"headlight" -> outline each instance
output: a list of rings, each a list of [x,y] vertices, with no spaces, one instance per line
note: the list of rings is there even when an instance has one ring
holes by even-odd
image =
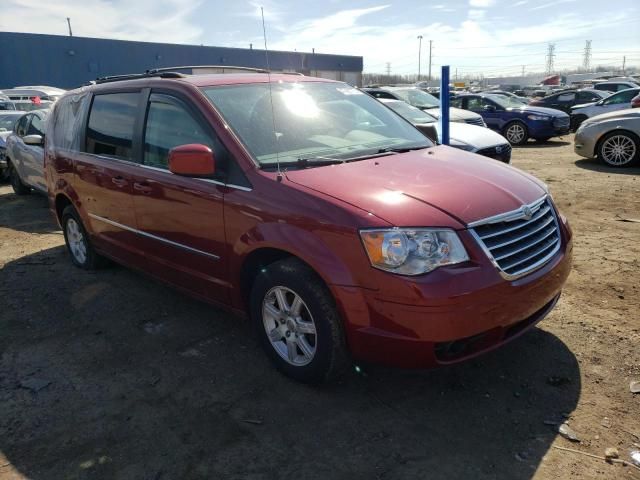
[[[360,231],[362,241],[372,266],[390,272],[406,275],[418,275],[429,272],[441,266],[455,264],[469,260],[468,255],[458,236],[453,230],[424,228],[420,229],[398,228],[391,229],[365,230]]]
[[[546,121],[551,120],[551,117],[549,116],[532,114],[527,116],[528,119],[536,121]]]

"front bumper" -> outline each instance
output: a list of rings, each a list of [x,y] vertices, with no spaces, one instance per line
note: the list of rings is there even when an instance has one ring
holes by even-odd
[[[553,121],[548,121],[544,122],[540,121],[531,121],[528,127],[530,137],[535,138],[542,138],[566,135],[566,134],[570,133],[570,123],[568,117],[565,122],[560,123]]]
[[[596,135],[585,135],[585,132],[583,128],[581,128],[575,133],[574,142],[574,152],[579,155],[586,158],[593,158],[595,155]]]
[[[348,344],[354,358],[361,361],[405,368],[425,368],[462,361],[498,347],[522,334],[545,317],[554,308],[571,268],[572,245],[569,227],[563,223],[561,249],[544,267],[523,277],[510,281],[504,280],[494,266],[487,261],[471,261],[471,265],[439,269],[425,276],[412,278],[376,272],[385,277],[384,290],[369,290],[356,287],[332,287],[345,321]],[[470,249],[471,260],[479,259],[480,252]]]

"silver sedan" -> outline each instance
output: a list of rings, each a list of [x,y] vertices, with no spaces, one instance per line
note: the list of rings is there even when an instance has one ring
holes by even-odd
[[[612,167],[627,167],[637,163],[640,158],[640,109],[626,109],[596,116],[584,121],[576,132],[574,150],[578,155],[588,158],[596,157],[605,164]]]

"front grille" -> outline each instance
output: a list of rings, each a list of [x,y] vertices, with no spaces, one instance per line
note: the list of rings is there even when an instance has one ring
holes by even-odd
[[[526,274],[546,264],[559,251],[561,242],[558,223],[550,201],[546,196],[531,204],[514,211],[503,214],[471,224],[471,231],[484,248],[492,261],[507,278],[515,278]]]
[[[476,152],[477,154],[491,158],[509,163],[512,148],[510,144],[506,143],[508,144],[499,145],[482,149]]]
[[[559,128],[569,127],[570,121],[569,117],[559,117],[555,118],[553,123],[554,127]]]
[[[468,124],[470,124],[484,127],[485,125],[484,120],[481,118],[483,117],[480,117],[476,118],[467,119],[464,121]]]

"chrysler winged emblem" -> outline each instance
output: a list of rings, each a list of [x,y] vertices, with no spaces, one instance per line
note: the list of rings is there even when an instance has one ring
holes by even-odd
[[[523,216],[526,220],[530,220],[532,218],[533,214],[533,212],[530,206],[526,205],[521,208]]]

